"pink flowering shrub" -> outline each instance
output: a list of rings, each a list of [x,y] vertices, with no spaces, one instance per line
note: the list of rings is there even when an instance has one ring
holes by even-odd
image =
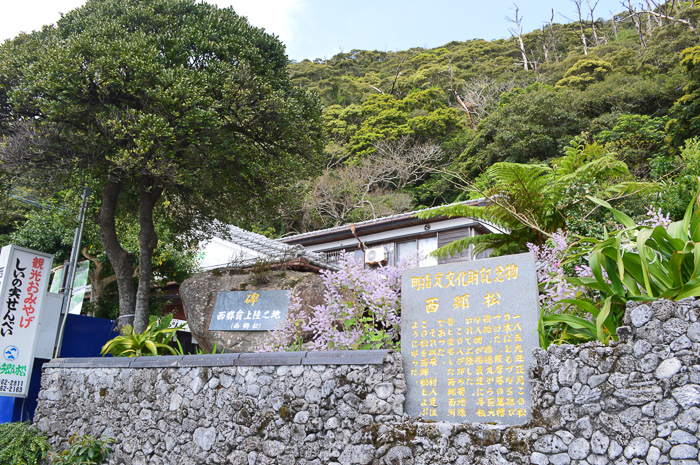
[[[569,248],[568,239],[566,233],[559,231],[544,245],[538,246],[531,243],[527,244],[529,251],[535,255],[538,281],[540,289],[540,302],[543,313],[551,313],[555,311],[560,300],[576,298],[579,293],[586,291],[583,287],[572,284],[566,280],[567,272],[564,264],[567,259]],[[586,265],[573,267],[574,275],[578,277],[592,277],[591,269]]]
[[[663,215],[661,208],[655,210],[653,206],[650,205],[647,210],[646,215],[650,218],[641,223],[653,229],[658,226],[662,226],[666,229],[672,222],[669,214]]]
[[[540,246],[528,243],[528,248],[535,256],[537,264],[537,273],[540,290],[540,302],[544,314],[556,312],[561,299],[573,299],[588,292],[593,297],[599,297],[597,292],[569,282],[565,277],[588,278],[593,276],[591,269],[588,265],[579,265],[565,270],[565,263],[571,260],[570,244],[566,233],[559,231],[544,245]],[[660,209],[656,210],[650,205],[646,213],[647,219],[641,223],[653,229],[658,226],[666,228],[671,222],[670,215],[664,215]],[[636,247],[634,243],[623,238],[620,245],[624,250],[633,251]],[[602,269],[603,278],[608,281],[606,270]]]
[[[269,333],[268,343],[263,345],[259,352],[269,352],[291,350],[300,350],[303,343],[302,329],[305,325],[302,309],[302,303],[299,295],[289,290],[289,306],[286,320],[282,325]]]
[[[401,270],[409,265],[403,262],[397,266],[383,266],[365,270],[363,263],[356,262],[352,256],[343,253],[339,262],[339,271],[322,271],[325,288],[324,298],[325,304],[313,308],[313,314],[304,314],[301,310],[301,302],[292,292],[288,317],[282,328],[272,332],[271,343],[264,347],[262,351],[301,350],[304,334],[312,334],[309,349],[314,350],[331,350],[399,348],[401,304]]]

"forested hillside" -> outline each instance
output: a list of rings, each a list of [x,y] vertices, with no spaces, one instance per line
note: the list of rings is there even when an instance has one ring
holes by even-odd
[[[292,195],[281,195],[281,187],[271,183],[265,191],[278,202],[245,216],[233,210],[220,219],[275,237],[309,231],[483,196],[497,191],[502,198],[519,198],[529,207],[537,201],[528,195],[529,184],[516,194],[503,188],[513,180],[503,176],[501,162],[538,166],[557,183],[556,204],[542,207],[556,218],[551,227],[592,235],[606,220],[585,195],[600,195],[633,216],[644,216],[651,207],[680,218],[700,172],[700,149],[686,142],[698,134],[700,63],[700,7],[691,2],[653,1],[620,12],[613,17],[590,20],[601,15],[586,10],[587,2],[573,1],[582,8],[580,18],[564,25],[550,21],[560,14],[540,18],[543,28],[518,35],[520,12],[510,12],[512,37],[508,40],[451,42],[435,49],[414,48],[402,51],[354,50],[327,58],[291,63],[287,68],[292,84],[317,95],[321,103],[325,139],[323,155],[313,175],[285,173],[285,184],[296,182]],[[37,230],[27,225],[28,206],[5,196],[0,206],[2,240],[37,247],[58,239],[27,240]],[[7,43],[7,75],[0,88],[0,133],[6,132],[13,113],[5,101],[22,57]],[[63,196],[43,191],[42,183],[13,180],[15,189],[24,186],[38,197],[64,202]],[[45,213],[31,213],[45,223]]]
[[[682,217],[698,186],[700,155],[700,7],[691,2],[648,0],[603,20],[589,8],[597,3],[573,0],[581,15],[565,25],[541,17],[542,29],[521,33],[519,10],[512,15],[510,40],[456,42],[432,49],[415,48],[403,51],[352,51],[321,59],[288,64],[283,44],[229,11],[203,3],[177,0],[89,1],[53,26],[0,43],[0,183],[6,192],[0,205],[0,241],[52,253],[60,260],[70,251],[83,185],[93,188],[82,253],[91,263],[91,280],[96,314],[116,318],[116,299],[132,295],[137,273],[140,314],[163,303],[150,297],[149,281],[180,281],[196,269],[197,244],[229,222],[274,237],[310,231],[472,198],[489,197],[480,207],[453,206],[426,212],[480,218],[500,227],[503,232],[459,239],[437,252],[446,255],[467,246],[500,254],[526,251],[529,243],[548,251],[557,290],[566,289],[562,258],[573,243],[615,242],[618,260],[607,259],[607,274],[634,246],[635,234],[648,225],[665,225]],[[654,244],[671,244],[665,284],[680,283],[678,257],[700,257],[697,241],[676,240],[660,229],[654,233]],[[567,276],[581,276],[585,250],[567,261]],[[679,237],[700,230],[697,222],[670,227]],[[123,292],[115,293],[113,256],[118,258]],[[699,267],[687,260],[688,281],[695,287]],[[118,306],[120,314],[134,314],[131,297]],[[171,22],[192,21],[188,27],[163,26]],[[647,295],[662,295],[645,283]],[[643,251],[648,231],[640,236]],[[124,27],[106,17],[120,18]]]
[[[648,195],[655,189],[621,189],[607,197],[625,203],[632,214],[644,214],[650,203],[675,216],[681,215],[692,187],[688,183],[695,171],[688,150],[680,157],[686,140],[696,135],[694,119],[698,112],[695,101],[700,54],[697,25],[700,9],[689,2],[665,2],[649,10],[631,9],[608,19],[588,20],[582,11],[581,20],[561,25],[542,18],[543,28],[517,36],[518,24],[513,22],[513,36],[510,40],[452,42],[433,49],[415,48],[396,52],[354,50],[327,58],[290,64],[292,83],[318,93],[324,106],[323,116],[326,126],[325,169],[319,177],[300,181],[300,194],[281,207],[281,219],[273,224],[248,225],[280,234],[307,231],[482,195],[496,180],[481,173],[496,162],[547,164],[556,173],[558,158],[574,154],[582,164],[610,154],[628,168],[617,180],[628,183],[661,182],[665,195]],[[567,188],[569,206],[583,200],[599,180],[579,178]],[[579,221],[572,212],[570,226]],[[686,106],[673,105],[682,98]]]

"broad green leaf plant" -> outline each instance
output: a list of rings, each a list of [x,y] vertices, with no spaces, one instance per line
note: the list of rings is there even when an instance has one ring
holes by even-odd
[[[602,200],[590,196],[590,200],[609,210],[623,227],[620,231],[606,232],[603,239],[583,238],[581,252],[572,255],[574,260],[586,255],[594,277],[567,277],[570,283],[582,286],[591,292],[596,298],[584,297],[560,300],[568,312],[542,316],[539,324],[541,344],[544,348],[552,343],[599,340],[604,343],[617,339],[616,331],[621,322],[628,301],[648,301],[664,298],[673,301],[700,295],[700,189],[687,207],[683,219],[672,223],[666,227],[637,224],[628,216]]]
[[[594,181],[598,186],[594,194],[608,198],[633,193],[652,193],[661,187],[655,183],[637,182],[631,177],[627,165],[602,147],[595,144],[589,145],[575,143],[573,147],[567,147],[565,156],[555,161],[554,166],[502,162],[493,164],[476,182],[460,179],[469,194],[482,197],[481,203],[458,203],[417,213],[418,218],[428,218],[440,215],[451,217],[469,217],[487,222],[502,232],[479,235],[460,239],[438,249],[432,254],[442,259],[473,246],[473,253],[478,254],[489,251],[491,256],[507,255],[527,250],[527,243],[542,245],[558,231],[566,229],[567,215],[575,205],[561,203],[569,186],[580,184],[582,179]]]
[[[172,313],[160,318],[151,315],[149,324],[145,330],[141,333],[136,333],[131,325],[124,326],[123,330],[123,335],[113,338],[104,345],[101,351],[101,355],[111,354],[118,357],[151,356],[168,354],[177,355],[177,350],[169,346],[177,330],[185,325],[169,328],[172,318]]]
[[[83,436],[73,435],[69,440],[69,448],[59,453],[50,453],[51,465],[98,465],[106,463],[112,450],[111,445],[115,439],[103,437],[99,439],[89,435]]]

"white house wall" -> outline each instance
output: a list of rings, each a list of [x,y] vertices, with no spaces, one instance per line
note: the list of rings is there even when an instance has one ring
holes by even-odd
[[[200,269],[206,270],[224,267],[236,261],[251,259],[262,256],[262,254],[250,249],[243,247],[231,242],[218,238],[213,238],[201,247],[199,255]]]

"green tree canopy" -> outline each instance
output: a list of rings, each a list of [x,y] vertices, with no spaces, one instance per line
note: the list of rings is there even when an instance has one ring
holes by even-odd
[[[602,60],[590,59],[582,59],[568,69],[564,76],[556,85],[558,87],[572,87],[580,89],[584,89],[591,83],[603,80],[607,74],[611,72],[613,68],[611,64]]]
[[[158,241],[152,212],[159,205],[172,226],[179,231],[203,230],[213,219],[256,214],[282,196],[295,179],[316,166],[323,142],[319,104],[315,97],[290,85],[286,68],[288,61],[280,40],[251,25],[233,11],[190,0],[89,0],[85,5],[65,15],[57,24],[30,35],[22,35],[0,47],[0,77],[2,121],[10,121],[0,151],[3,168],[14,173],[35,173],[55,182],[84,182],[88,179],[101,194],[101,209],[96,219],[100,227],[100,239],[118,278],[121,315],[135,314],[135,330],[142,331],[148,323],[147,310],[153,254]],[[121,243],[115,223],[116,213],[126,207],[139,216],[139,279],[137,292],[132,282],[133,256]]]
[[[672,119],[668,122],[667,129],[669,134],[668,141],[669,145],[678,149],[683,146],[686,140],[696,136],[700,133],[700,45],[687,49],[681,52],[681,63],[686,74],[689,78],[690,82],[685,86],[685,94],[675,104],[670,112]]]

